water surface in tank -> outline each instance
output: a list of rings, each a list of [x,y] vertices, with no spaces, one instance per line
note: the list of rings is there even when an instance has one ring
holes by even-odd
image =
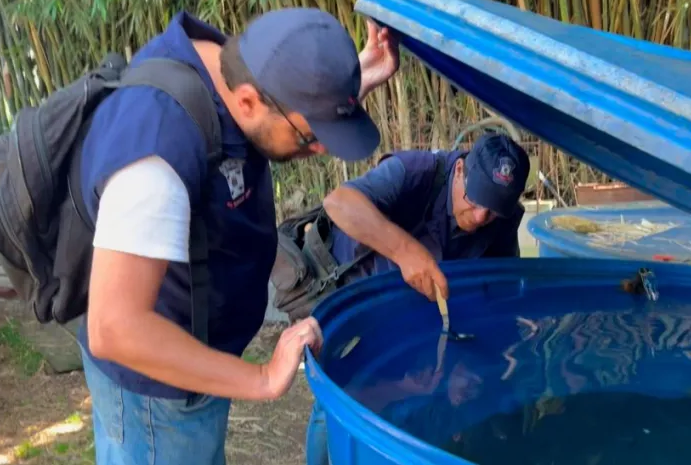
[[[428,328],[369,358],[343,388],[358,401],[394,425],[435,446],[479,465],[678,465],[691,463],[691,308],[681,288],[677,295],[672,288],[657,302],[635,299],[615,287],[571,295],[558,288],[538,290],[528,298],[500,300],[490,303],[470,295],[460,300],[449,300],[449,305],[477,305],[480,309],[464,320],[451,319],[454,330],[475,335],[474,339],[447,343],[440,370],[437,349],[439,331]]]

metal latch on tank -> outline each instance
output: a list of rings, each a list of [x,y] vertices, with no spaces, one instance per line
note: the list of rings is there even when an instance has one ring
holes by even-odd
[[[632,279],[626,280],[622,283],[625,291],[634,294],[642,294],[646,295],[647,299],[651,301],[657,301],[659,297],[659,290],[658,292],[656,277],[653,271],[644,267],[639,269],[637,275]]]

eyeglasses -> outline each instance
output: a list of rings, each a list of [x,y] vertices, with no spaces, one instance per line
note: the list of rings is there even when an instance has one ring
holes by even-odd
[[[476,210],[480,210],[487,213],[488,217],[491,218],[501,217],[502,216],[486,207],[484,207],[473,202],[468,199],[467,194],[468,193],[464,193],[463,198],[464,201],[469,205],[471,209]]]
[[[292,127],[295,130],[298,141],[298,145],[300,149],[308,148],[312,144],[318,142],[318,140],[315,135],[306,136],[297,128],[282,109],[275,99],[265,92],[262,92],[265,97],[275,106],[278,111],[283,117]]]
[[[463,200],[469,205],[471,209],[476,210],[482,210],[487,211],[490,217],[498,216],[496,213],[487,208],[477,204],[473,202],[468,199],[467,190],[467,177],[463,176],[464,187]]]

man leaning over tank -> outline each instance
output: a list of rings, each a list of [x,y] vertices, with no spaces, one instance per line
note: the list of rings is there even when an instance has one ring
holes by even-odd
[[[369,157],[379,144],[379,132],[358,101],[397,71],[398,54],[386,31],[370,24],[368,44],[359,56],[351,37],[333,16],[313,8],[287,8],[260,15],[238,36],[229,37],[184,12],[176,15],[163,33],[150,40],[133,58],[133,65],[150,58],[167,57],[187,63],[197,71],[212,94],[221,125],[224,159],[218,168],[206,172],[206,143],[196,124],[171,97],[149,86],[119,88],[98,107],[83,147],[82,186],[89,214],[96,225],[87,319],[79,335],[87,383],[92,399],[96,460],[98,465],[223,465],[230,399],[271,400],[287,393],[307,345],[318,351],[322,337],[317,322],[311,317],[282,332],[270,362],[256,365],[239,358],[262,324],[267,303],[268,279],[275,258],[277,239],[270,161],[282,162],[329,152],[349,162]],[[208,263],[211,279],[208,346],[191,336],[191,297],[188,276],[190,216],[193,205],[205,213],[210,245]],[[202,184],[209,194],[201,204]]]
[[[339,265],[351,261],[365,245],[376,252],[348,273],[344,280],[348,282],[392,270],[399,270],[407,283],[431,300],[435,299],[434,285],[438,285],[444,296],[448,297],[447,281],[438,265],[438,261],[495,257],[516,257],[520,255],[518,229],[525,211],[519,201],[526,184],[530,166],[527,153],[508,136],[501,134],[487,134],[478,139],[469,151],[434,152],[411,150],[395,152],[362,176],[343,184],[325,198],[323,206],[333,222],[331,253]],[[319,404],[315,402],[307,432],[307,465],[328,465],[325,416]],[[436,159],[443,163],[443,185],[436,198],[429,198],[436,175]],[[424,216],[429,204],[428,217]]]

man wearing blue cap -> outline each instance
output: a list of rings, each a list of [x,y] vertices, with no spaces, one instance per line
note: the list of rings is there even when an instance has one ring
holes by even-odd
[[[97,108],[82,150],[81,185],[88,214],[95,225],[87,320],[79,335],[86,379],[92,398],[96,461],[100,465],[216,465],[225,463],[224,445],[231,399],[274,400],[289,390],[307,344],[318,351],[321,343],[320,328],[311,317],[282,332],[271,361],[260,366],[239,358],[262,324],[267,303],[268,281],[278,245],[269,160],[281,162],[327,152],[350,162],[370,156],[379,144],[379,132],[359,103],[366,94],[391,76],[399,66],[395,42],[370,23],[368,44],[359,56],[351,38],[334,17],[317,9],[287,8],[261,15],[240,36],[228,37],[184,12],[175,16],[166,30],[143,47],[132,60],[133,68],[151,58],[168,58],[190,65],[198,74],[212,98],[221,129],[222,159],[217,167],[207,167],[207,141],[193,119],[170,95],[146,85],[118,89]],[[208,314],[208,345],[193,337],[190,293],[191,216],[200,212],[205,220],[209,246],[207,261],[211,284]]]
[[[519,256],[517,231],[524,212],[519,200],[524,190],[530,168],[528,156],[523,149],[508,136],[501,134],[490,134],[480,138],[469,152],[444,152],[400,151],[387,156],[376,168],[334,190],[324,201],[324,207],[334,224],[332,253],[339,264],[353,260],[363,245],[378,252],[345,277],[346,281],[399,268],[405,280],[431,300],[435,300],[434,283],[438,285],[446,297],[448,290],[446,280],[437,265],[438,261],[465,258]],[[436,198],[430,198],[438,166],[443,170],[444,183]]]
[[[399,269],[406,282],[431,300],[435,299],[434,283],[448,298],[448,284],[438,265],[438,261],[470,258],[519,257],[518,229],[525,211],[519,200],[525,188],[530,168],[528,154],[508,136],[500,134],[487,134],[478,139],[469,152],[449,152],[399,151],[384,157],[379,165],[360,177],[343,184],[327,196],[323,205],[333,224],[331,253],[339,266],[351,262],[364,251],[363,245],[375,251],[344,274],[342,284],[376,274]],[[307,433],[307,465],[328,465],[324,412],[315,402]]]

